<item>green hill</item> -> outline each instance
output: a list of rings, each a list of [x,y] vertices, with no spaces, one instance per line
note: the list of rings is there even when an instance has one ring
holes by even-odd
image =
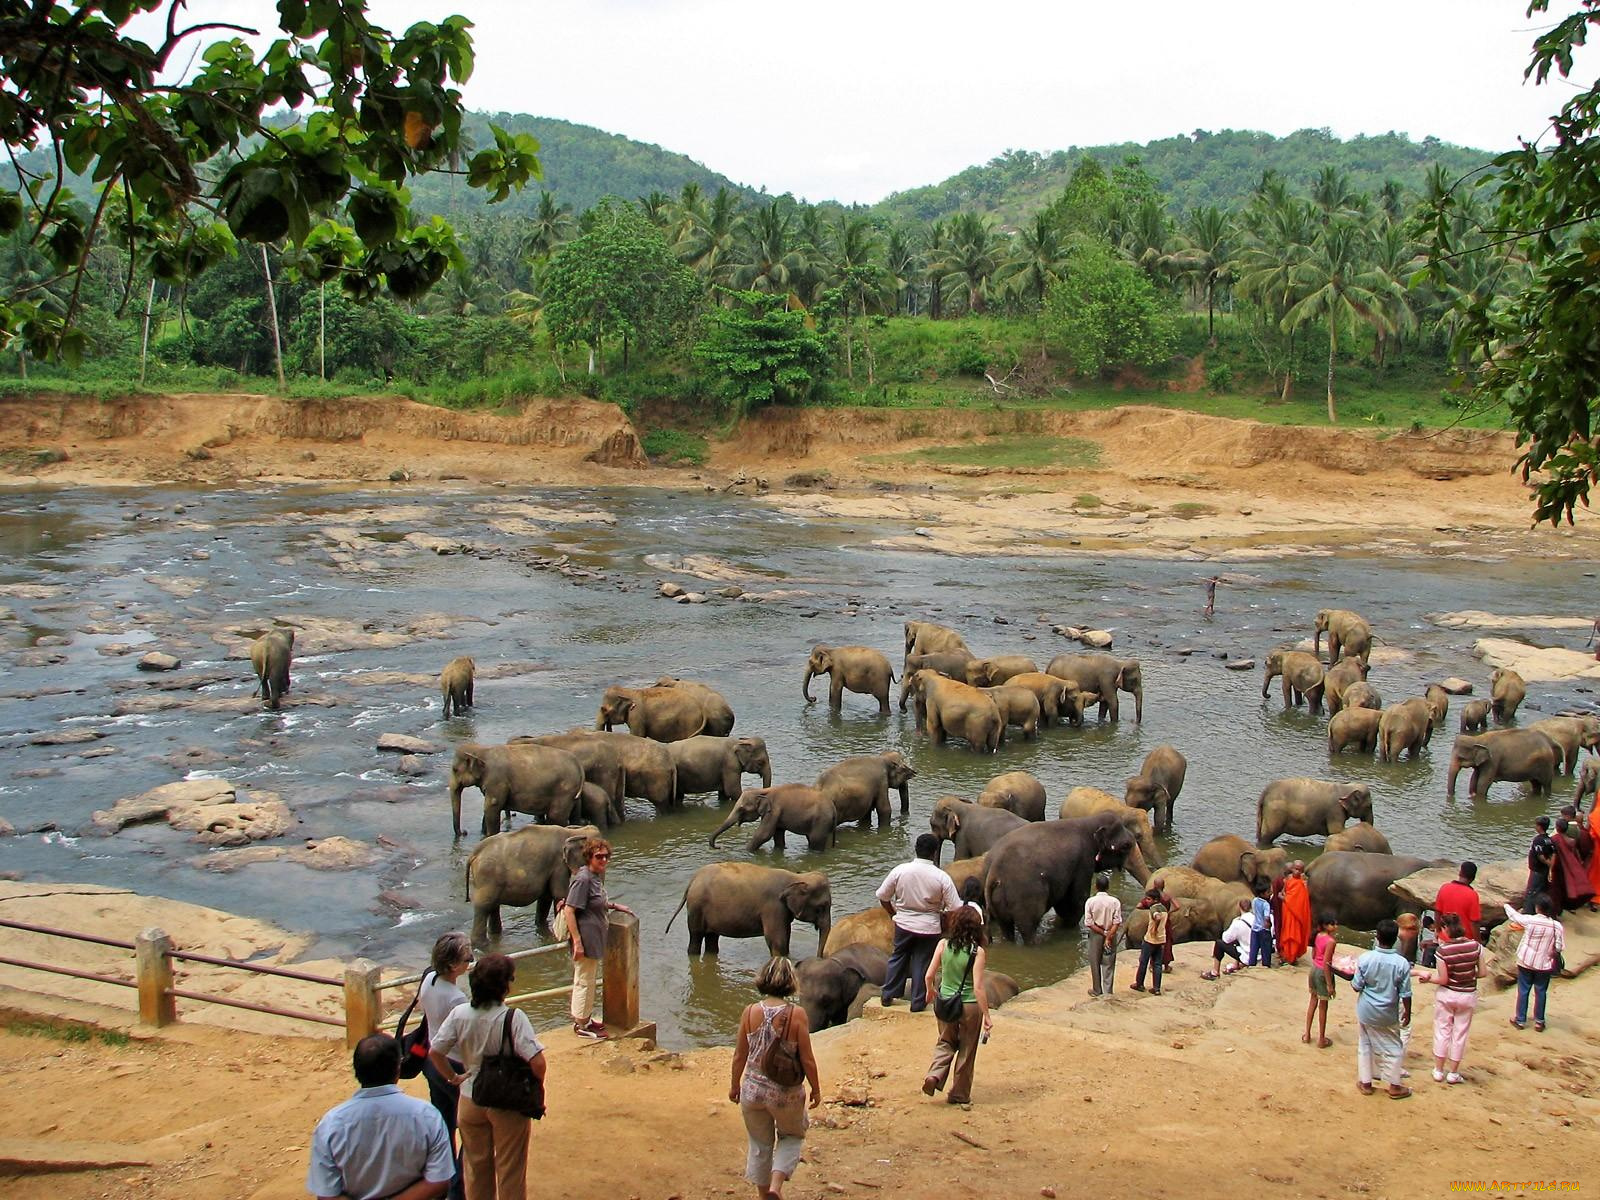
[[[1237,208],[1268,169],[1278,172],[1295,189],[1304,192],[1321,168],[1332,165],[1348,173],[1355,188],[1373,194],[1391,177],[1413,192],[1419,190],[1427,167],[1438,161],[1456,178],[1483,164],[1491,155],[1427,138],[1417,143],[1396,132],[1341,141],[1326,130],[1305,129],[1280,139],[1261,132],[1225,130],[1214,134],[1202,131],[1143,144],[1132,143],[1067,149],[1046,155],[1011,149],[986,164],[972,166],[940,183],[893,194],[873,207],[875,212],[891,220],[930,221],[964,209],[988,212],[1008,224],[1017,224],[1062,191],[1081,156],[1093,157],[1108,170],[1135,156],[1168,197],[1170,208],[1177,214],[1201,205]]]

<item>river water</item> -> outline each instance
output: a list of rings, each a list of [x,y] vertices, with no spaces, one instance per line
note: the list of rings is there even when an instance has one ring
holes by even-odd
[[[0,869],[31,878],[121,886],[234,911],[319,935],[313,955],[358,955],[416,968],[437,934],[469,924],[462,869],[477,835],[451,843],[444,752],[412,779],[373,743],[391,730],[448,744],[591,725],[604,687],[672,674],[711,682],[733,702],[740,732],[766,737],[777,781],[808,781],[843,756],[898,748],[917,767],[910,813],[882,832],[842,828],[836,849],[760,851],[759,861],[830,874],[837,920],[873,904],[873,889],[926,825],[934,798],[949,791],[972,799],[994,773],[1025,768],[1046,782],[1052,812],[1070,786],[1095,785],[1116,793],[1152,747],[1170,741],[1190,763],[1166,857],[1177,863],[1218,832],[1253,833],[1255,797],[1271,778],[1301,774],[1371,783],[1378,823],[1401,853],[1486,859],[1521,855],[1540,802],[1502,784],[1487,805],[1444,799],[1448,734],[1413,764],[1326,756],[1323,721],[1260,698],[1260,672],[1230,673],[1221,664],[1306,634],[1319,606],[1359,607],[1384,640],[1370,681],[1390,700],[1452,673],[1486,684],[1487,669],[1471,655],[1473,633],[1430,624],[1428,612],[1573,613],[1583,587],[1577,562],[1489,555],[1293,557],[1231,564],[1212,620],[1202,614],[1207,563],[1132,558],[961,558],[878,548],[873,540],[905,533],[900,525],[796,519],[751,503],[641,489],[467,492],[437,499],[400,489],[336,494],[304,489],[10,493],[0,500],[0,691],[0,815],[26,833],[0,841]],[[800,679],[810,643],[873,644],[899,663],[903,619],[930,618],[960,629],[978,653],[1024,652],[1043,664],[1075,648],[1041,621],[1114,629],[1117,653],[1142,659],[1147,691],[1143,726],[1124,697],[1123,722],[1009,741],[994,758],[927,745],[898,710],[883,720],[870,700],[847,695],[841,718],[800,698]],[[663,816],[632,800],[609,878],[611,893],[643,921],[644,1013],[673,1047],[725,1041],[765,952],[760,940],[723,940],[721,957],[689,961],[683,920],[663,931],[690,875],[707,861],[748,857],[736,830],[713,852],[705,841],[723,813],[704,800]],[[375,865],[341,872],[271,861],[217,874],[195,864],[211,852],[163,825],[137,825],[107,838],[87,830],[92,812],[155,785],[208,774],[281,795],[301,822],[287,842],[339,834],[379,848]],[[207,710],[206,700],[247,698],[255,679],[216,634],[276,618],[350,621],[358,632],[443,634],[296,658],[292,704],[279,713]],[[690,555],[771,599],[678,605],[656,597],[657,582]],[[1029,985],[1057,980],[1080,962],[1076,931],[1055,931],[1031,947],[997,946],[993,964]],[[373,671],[433,674],[462,653],[478,662],[477,709],[445,722],[434,683],[362,685]],[[133,669],[144,649],[170,649],[212,682],[194,691],[155,692],[168,679]],[[1526,711],[1589,705],[1580,687],[1533,685]],[[401,540],[413,530],[471,543],[477,554],[439,555]],[[506,910],[508,947],[540,943],[530,910]],[[84,728],[106,735],[92,745],[32,746],[35,733]],[[560,963],[534,959],[521,986],[560,983]],[[795,957],[814,952],[815,932],[796,924]],[[141,712],[141,696],[176,696],[176,706]],[[534,1009],[541,1026],[563,1020],[560,1002]],[[538,564],[565,554],[580,578]],[[476,830],[477,792],[469,792],[465,825]]]

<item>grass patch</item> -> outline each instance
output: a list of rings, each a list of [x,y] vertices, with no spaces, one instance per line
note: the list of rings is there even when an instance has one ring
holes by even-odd
[[[1100,507],[1104,502],[1096,495],[1087,493],[1076,496],[1073,502],[1073,506],[1077,508],[1086,508],[1090,509]]]
[[[104,1030],[74,1022],[59,1021],[30,1020],[7,1023],[6,1030],[11,1034],[24,1037],[40,1037],[71,1044],[86,1044],[95,1040],[106,1046],[121,1047],[129,1045],[130,1039],[128,1033],[112,1030]]]
[[[883,456],[884,460],[918,462],[955,466],[987,467],[1004,469],[1057,467],[1085,469],[1096,466],[1100,460],[1101,446],[1085,439],[1029,436],[1007,436],[967,445],[948,445],[931,447],[898,455]]]
[[[670,465],[687,465],[697,467],[705,465],[709,451],[706,438],[680,429],[662,428],[647,430],[641,435],[641,444],[646,454],[653,461]]]
[[[1211,505],[1197,502],[1185,501],[1173,505],[1169,511],[1170,515],[1185,520],[1191,520],[1206,516],[1214,515],[1218,512],[1217,508]]]

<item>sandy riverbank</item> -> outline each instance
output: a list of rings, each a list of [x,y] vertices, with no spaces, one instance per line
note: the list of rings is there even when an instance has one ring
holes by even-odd
[[[997,1013],[994,1039],[980,1053],[974,1107],[966,1112],[923,1097],[917,1087],[934,1037],[929,1017],[869,1006],[866,1018],[817,1037],[825,1098],[790,1196],[803,1200],[841,1195],[987,1197],[1150,1193],[1234,1199],[1242,1188],[1302,1197],[1443,1195],[1453,1180],[1583,1179],[1600,1146],[1600,1041],[1588,1019],[1600,997],[1600,972],[1553,985],[1547,1034],[1509,1029],[1510,993],[1485,991],[1461,1088],[1444,1088],[1428,1078],[1432,987],[1418,984],[1417,1029],[1410,1064],[1417,1095],[1401,1103],[1355,1093],[1353,997],[1342,991],[1329,1029],[1337,1045],[1320,1051],[1299,1043],[1307,989],[1303,970],[1250,971],[1213,984],[1199,979],[1205,948],[1185,945],[1161,998],[1124,991],[1107,1001],[1088,998],[1079,977],[1026,993]],[[9,1076],[1,1097],[0,1179],[15,1200],[284,1199],[301,1196],[309,1133],[318,1116],[353,1087],[338,1040],[229,1030],[193,1021],[119,1045],[46,1037],[17,1013],[62,1013],[109,1028],[127,1027],[129,996],[116,1007],[18,991],[8,976],[6,1030],[0,1036]],[[549,1034],[551,1115],[534,1131],[533,1196],[691,1198],[742,1194],[742,1125],[726,1097],[729,1049],[672,1054],[629,1043],[581,1044],[560,1028]],[[115,919],[177,919],[168,902],[117,894]],[[55,919],[83,929],[108,899],[60,896]],[[189,944],[238,949],[238,920],[216,912],[208,919],[228,936]],[[17,1162],[54,1163],[63,1173],[17,1176]],[[48,987],[71,996],[82,985],[56,981]],[[1125,983],[1133,961],[1124,955],[1118,980]]]
[[[1354,548],[1435,553],[1592,554],[1600,526],[1584,511],[1575,530],[1529,530],[1527,490],[1513,472],[1516,451],[1510,434],[1458,430],[1411,433],[1281,427],[1148,406],[1079,413],[1031,410],[774,410],[759,414],[712,448],[707,468],[695,471],[648,466],[632,426],[616,406],[581,400],[527,401],[518,414],[460,413],[390,397],[311,402],[236,395],[183,395],[103,400],[54,396],[0,401],[0,485],[25,486],[376,484],[406,496],[489,486],[641,486],[722,492],[734,503],[766,503],[820,519],[903,522],[913,530],[887,541],[957,554],[1129,552],[1223,560]],[[1075,438],[1094,447],[1094,466],[1003,469],[938,465],[910,457],[916,450],[1017,437]],[[59,451],[61,461],[38,462],[40,451]]]

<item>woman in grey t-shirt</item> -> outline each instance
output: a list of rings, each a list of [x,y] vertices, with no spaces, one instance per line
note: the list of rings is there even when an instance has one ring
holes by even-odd
[[[592,1039],[605,1039],[607,1035],[604,1023],[593,1019],[597,977],[606,942],[606,914],[611,909],[632,915],[632,909],[609,901],[603,881],[613,852],[607,839],[593,837],[585,840],[582,850],[585,865],[574,875],[566,900],[574,966],[573,987],[570,1010],[575,1034]]]

